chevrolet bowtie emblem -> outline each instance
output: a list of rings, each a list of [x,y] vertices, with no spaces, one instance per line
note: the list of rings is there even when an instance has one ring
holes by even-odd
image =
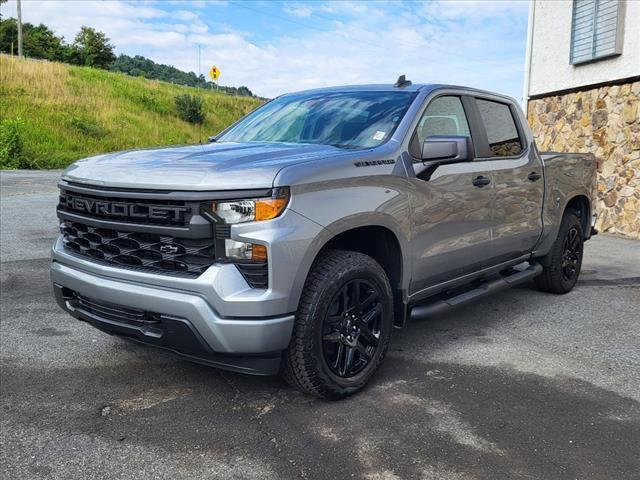
[[[168,254],[172,254],[178,252],[178,247],[171,245],[162,245],[159,250],[163,253]]]

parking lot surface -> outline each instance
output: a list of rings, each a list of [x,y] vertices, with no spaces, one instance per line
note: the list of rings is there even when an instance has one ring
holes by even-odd
[[[573,292],[563,296],[539,293],[528,284],[396,332],[387,358],[371,385],[362,393],[340,402],[321,401],[295,392],[277,378],[250,377],[187,363],[165,353],[136,345],[102,333],[60,311],[53,300],[48,276],[49,250],[57,231],[55,213],[57,172],[2,172],[1,221],[1,432],[0,477],[15,479],[131,478],[227,479],[328,478],[469,480],[474,479],[639,479],[640,469],[640,242],[601,235],[587,243],[582,277]]]

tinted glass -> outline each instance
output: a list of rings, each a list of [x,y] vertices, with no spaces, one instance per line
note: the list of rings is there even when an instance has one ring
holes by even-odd
[[[488,136],[489,146],[493,156],[512,156],[519,155],[522,151],[522,145],[519,138],[515,122],[508,105],[496,102],[481,99],[477,99],[477,105]]]
[[[281,142],[331,145],[344,148],[365,148],[379,146],[391,137],[416,95],[414,92],[377,92],[366,92],[302,93],[283,96],[266,104],[245,118],[218,139],[218,141],[241,142]]]
[[[438,135],[453,135],[470,136],[469,127],[461,101],[459,97],[451,96],[443,96],[435,99],[429,104],[419,123],[417,131],[417,136],[421,146],[428,136]]]

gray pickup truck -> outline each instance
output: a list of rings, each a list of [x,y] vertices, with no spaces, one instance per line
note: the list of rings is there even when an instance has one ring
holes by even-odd
[[[361,390],[383,361],[394,327],[403,327],[410,318],[427,316],[531,279],[543,292],[566,293],[574,287],[581,268],[584,242],[595,232],[593,208],[596,162],[591,154],[539,153],[522,111],[512,98],[468,88],[444,85],[415,85],[401,77],[396,84],[340,87],[286,94],[266,103],[203,145],[129,151],[96,156],[76,162],[62,175],[58,209],[61,233],[52,250],[51,276],[58,304],[73,316],[108,333],[174,352],[188,360],[239,372],[267,375],[281,373],[294,387],[324,398],[339,398]]]

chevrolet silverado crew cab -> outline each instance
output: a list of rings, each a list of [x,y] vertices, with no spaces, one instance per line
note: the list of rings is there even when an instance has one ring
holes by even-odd
[[[101,155],[76,162],[61,176],[58,211],[61,233],[52,251],[51,276],[58,304],[71,315],[106,332],[176,353],[185,359],[238,372],[267,375],[281,373],[295,387],[323,398],[339,398],[360,390],[383,362],[394,327],[403,327],[410,318],[428,316],[495,291],[533,279],[540,290],[561,294],[573,289],[580,271],[584,243],[592,234],[596,160],[591,154],[539,153],[523,113],[513,99],[488,92],[447,85],[416,85],[401,77],[396,84],[329,88],[284,95],[269,101],[203,145],[137,150]]]

